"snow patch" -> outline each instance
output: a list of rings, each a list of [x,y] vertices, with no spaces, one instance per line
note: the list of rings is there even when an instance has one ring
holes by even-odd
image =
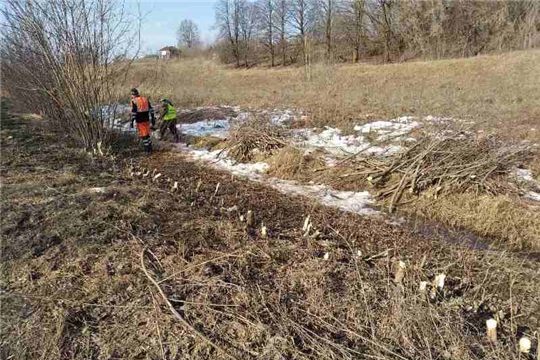
[[[354,126],[354,130],[364,134],[369,133],[375,132],[381,135],[377,137],[377,141],[383,141],[395,138],[399,138],[400,136],[405,135],[421,125],[420,122],[412,121],[413,117],[407,116],[395,119],[388,121],[377,121],[361,125]]]
[[[230,128],[229,120],[205,120],[190,124],[180,124],[178,127],[181,132],[188,135],[195,136],[213,136],[223,138],[225,138]]]
[[[344,211],[356,213],[362,215],[373,215],[379,212],[369,207],[375,202],[368,191],[359,192],[343,191],[334,190],[323,185],[304,185],[298,184],[292,181],[281,180],[276,178],[266,178],[261,176],[267,172],[269,165],[263,162],[253,163],[236,163],[230,159],[220,156],[220,150],[211,152],[207,150],[192,149],[184,146],[184,153],[196,160],[200,160],[209,163],[214,166],[228,171],[233,174],[240,176],[249,178],[251,180],[267,184],[285,194],[292,195],[302,195],[317,200],[322,204],[328,206],[336,207]]]
[[[319,134],[314,134],[308,135],[304,146],[311,147],[322,148],[336,155],[345,155],[358,153],[362,151],[368,154],[382,155],[386,155],[400,152],[403,148],[397,145],[376,146],[372,146],[370,142],[363,136],[345,135],[341,135],[341,130],[336,128],[326,127],[326,129]]]
[[[520,180],[530,182],[535,182],[535,180],[532,174],[531,170],[527,169],[517,169],[514,171],[514,175]]]
[[[232,160],[225,157],[226,154],[220,154],[222,150],[213,151],[193,149],[184,146],[184,150],[195,159],[201,160],[210,163],[219,168],[224,169],[236,175],[247,177],[251,179],[257,179],[268,170],[269,164],[261,162],[255,163],[236,163]]]
[[[323,185],[302,185],[289,181],[272,178],[266,181],[273,187],[285,194],[292,195],[299,195],[318,200],[322,204],[327,206],[336,207],[344,211],[351,212],[362,215],[374,215],[379,212],[369,207],[374,203],[370,193],[367,191],[360,192],[342,191],[333,190]]]
[[[524,196],[525,198],[540,202],[540,193],[531,191],[532,192],[530,192]]]

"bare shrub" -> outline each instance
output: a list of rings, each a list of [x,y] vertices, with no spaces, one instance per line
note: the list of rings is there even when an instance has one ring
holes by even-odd
[[[100,154],[105,152],[111,139],[111,129],[117,110],[118,99],[114,95],[113,88],[125,80],[130,65],[128,50],[138,51],[137,28],[121,4],[114,1],[100,0],[89,2],[82,0],[21,1],[7,0],[1,11],[6,23],[2,28],[2,68],[3,84],[14,101],[20,103],[30,112],[36,112],[44,114],[88,151]]]

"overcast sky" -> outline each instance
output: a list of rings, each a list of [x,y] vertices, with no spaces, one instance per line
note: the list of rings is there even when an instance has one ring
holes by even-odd
[[[127,0],[127,4],[131,11],[137,12],[137,3],[140,4],[141,13],[145,16],[145,20],[142,26],[142,32],[141,36],[143,53],[156,53],[159,48],[166,46],[177,46],[176,34],[176,30],[183,19],[191,19],[198,25],[201,35],[201,39],[205,42],[213,41],[215,37],[216,32],[213,28],[215,20],[215,13],[214,8],[216,0],[208,1],[204,0],[196,1],[175,0],[155,1],[142,0],[138,2],[133,0]]]

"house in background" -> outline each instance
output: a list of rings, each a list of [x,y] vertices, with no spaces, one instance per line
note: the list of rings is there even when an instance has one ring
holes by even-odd
[[[171,46],[167,46],[160,49],[158,54],[160,59],[171,59],[176,58],[180,56],[180,50],[175,47]]]

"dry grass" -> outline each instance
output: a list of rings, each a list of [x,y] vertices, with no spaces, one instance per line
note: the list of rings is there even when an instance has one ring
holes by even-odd
[[[294,67],[274,69],[232,70],[207,61],[189,61],[146,63],[135,63],[128,84],[140,87],[142,92],[156,99],[163,96],[171,99],[180,106],[235,104],[245,108],[299,108],[305,110],[316,125],[329,124],[349,128],[367,118],[391,118],[404,115],[441,115],[470,118],[487,121],[486,130],[491,131],[495,126],[508,130],[507,134],[515,138],[540,139],[540,129],[536,121],[540,113],[540,51],[534,50],[489,56],[482,56],[466,59],[417,62],[387,65],[340,65],[332,67],[321,65],[312,67],[312,81],[306,81],[304,69]]]
[[[201,149],[214,150],[223,149],[226,147],[226,143],[224,139],[212,136],[204,136],[188,137],[184,135],[183,140],[185,143],[194,148]]]
[[[314,170],[324,167],[325,163],[321,152],[315,152],[307,153],[303,150],[292,146],[288,146],[281,149],[265,161],[269,164],[268,174],[275,177],[283,179],[304,181],[308,181],[312,179]]]
[[[426,196],[420,197],[413,207],[409,206],[403,209],[405,213],[416,215],[452,226],[470,229],[480,235],[493,239],[496,245],[518,249],[531,249],[535,251],[540,251],[540,205],[519,201],[514,197],[502,195],[496,196],[473,196],[466,194],[456,194],[436,199]]]
[[[289,198],[263,186],[190,163],[171,153],[157,153],[148,159],[127,158],[127,165],[112,159],[93,159],[64,147],[53,133],[43,137],[12,122],[9,129],[2,128],[2,207],[7,215],[1,217],[3,236],[0,268],[1,300],[0,358],[11,359],[225,359],[224,353],[216,351],[176,319],[139,266],[142,249],[152,250],[144,265],[184,321],[237,359],[401,359],[518,360],[517,341],[523,332],[532,338],[540,325],[538,297],[538,263],[513,253],[476,251],[447,244],[438,238],[419,237],[377,219],[362,217],[315,205],[297,197]],[[485,339],[485,320],[490,317],[499,319],[499,343],[491,344]],[[319,232],[318,236],[304,236],[303,223],[308,213]],[[256,214],[254,227],[250,229],[238,217],[251,208]],[[402,259],[407,265],[403,280],[395,281],[395,264]],[[434,289],[432,281],[440,272],[447,275],[443,291]],[[62,182],[62,173],[76,174],[76,182]],[[419,281],[429,282],[427,295],[418,292]],[[163,176],[157,179],[137,173],[151,173],[153,168]],[[85,189],[105,186],[105,193],[89,193]],[[258,228],[263,222],[268,228],[268,235],[263,237]],[[178,191],[172,192],[169,178],[178,181]],[[236,206],[237,211],[218,211]],[[43,202],[27,200],[41,197]]]

